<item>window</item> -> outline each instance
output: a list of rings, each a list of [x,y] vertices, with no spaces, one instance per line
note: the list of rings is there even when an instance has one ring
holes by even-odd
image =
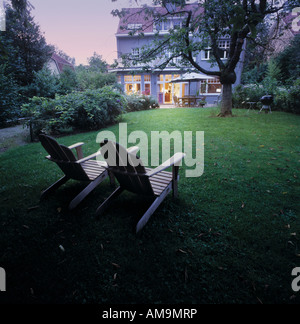
[[[162,31],[166,32],[170,30],[171,29],[178,29],[182,28],[183,24],[183,19],[179,18],[167,18],[167,19],[163,21],[157,22],[154,25],[154,30],[158,31]]]
[[[131,55],[132,53],[132,58],[135,59],[139,59],[140,57],[140,49],[138,48],[133,48],[132,51]]]
[[[218,44],[220,49],[224,49],[223,56],[221,56],[221,59],[227,59],[228,57],[228,52],[230,48],[230,40],[220,40]],[[209,47],[203,51],[202,60],[210,60],[211,58],[211,48]]]
[[[228,40],[223,40],[219,41],[219,48],[224,50],[224,56],[220,58],[224,59],[227,59],[228,57],[228,51],[230,48],[230,41]]]
[[[144,81],[147,82],[151,82],[151,75],[145,75],[144,77]]]
[[[142,29],[143,25],[141,24],[128,24],[127,29],[130,30],[138,30]]]
[[[216,93],[220,94],[222,91],[222,86],[219,80],[220,79],[210,79],[206,80],[203,80],[201,83],[201,93],[204,94],[216,94]]]
[[[206,50],[205,48],[202,59],[205,60],[210,60],[211,49],[209,48],[207,48]]]
[[[140,93],[141,91],[141,75],[131,76],[133,75],[126,75],[124,76],[125,86],[125,90],[126,94],[130,95],[131,94]]]

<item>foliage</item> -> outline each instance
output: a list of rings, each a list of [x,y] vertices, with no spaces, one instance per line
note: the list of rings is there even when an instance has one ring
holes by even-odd
[[[81,92],[73,92],[64,96],[57,95],[54,99],[33,97],[30,101],[30,103],[23,105],[23,113],[31,117],[34,126],[34,130],[36,134],[43,130],[53,134],[61,132],[66,129],[75,130],[96,130],[116,122],[117,118],[125,111],[125,101],[122,95],[112,87],[105,87],[98,90],[88,90]]]
[[[34,22],[34,18],[31,14],[31,7],[29,6],[27,1],[13,1],[12,5],[6,5],[6,17],[7,31],[1,34],[1,39],[3,55],[0,56],[0,64],[7,63],[10,73],[13,73],[16,81],[19,85],[28,86],[33,81],[34,73],[43,68],[43,67],[50,57],[53,50],[51,46],[47,45],[46,41],[40,30],[40,27]]]
[[[254,68],[250,68],[248,67],[250,66],[246,65],[244,70],[242,74],[242,84],[254,84],[261,83],[265,77],[268,66],[266,63],[264,63],[260,62],[260,64],[253,67]]]
[[[89,69],[91,71],[95,71],[103,73],[107,73],[108,69],[108,65],[106,61],[103,60],[102,56],[94,52],[93,56],[89,58],[88,57]]]
[[[65,94],[78,90],[79,86],[79,83],[76,72],[73,70],[69,68],[65,68],[61,74],[59,76],[59,87],[58,94],[64,95]]]
[[[234,107],[239,108],[249,108],[246,102],[256,102],[259,108],[261,104],[260,101],[261,97],[265,95],[270,94],[274,96],[274,102],[272,106],[272,110],[276,110],[300,114],[300,94],[299,90],[300,86],[300,79],[297,79],[292,86],[277,86],[276,84],[277,82],[273,80],[274,84],[273,85],[271,80],[270,82],[264,81],[263,84],[257,84],[245,86],[239,86],[235,89],[234,96]]]
[[[116,75],[114,74],[109,74],[96,71],[92,71],[88,69],[82,68],[81,69],[77,69],[77,73],[78,86],[81,90],[94,89],[94,90],[99,89],[105,86],[114,85],[117,83]]]
[[[280,68],[276,62],[272,59],[270,60],[269,60],[267,69],[265,77],[262,83],[265,90],[267,94],[275,96],[279,86],[281,85],[281,72]]]
[[[34,78],[32,83],[30,86],[31,91],[30,96],[31,97],[37,96],[36,97],[54,98],[56,93],[60,90],[60,79],[55,75],[46,67],[43,68],[43,69],[37,72],[34,72]]]
[[[289,46],[275,58],[276,61],[280,68],[282,72],[282,74],[281,78],[283,83],[292,84],[296,79],[300,78],[300,54],[299,50],[300,46],[300,35],[296,35],[295,37]]]
[[[275,96],[275,107],[280,110],[288,112],[300,114],[300,90],[299,92],[300,86],[300,78],[293,83],[293,85],[282,88],[279,89]]]
[[[10,120],[14,120],[18,115],[18,110],[20,102],[19,87],[16,83],[12,75],[8,74],[6,71],[6,65],[0,65],[0,127],[5,126],[5,123]]]
[[[233,104],[235,108],[248,108],[247,103],[248,102],[255,102],[259,103],[261,98],[266,94],[265,90],[262,85],[256,84],[251,84],[253,85],[248,85],[246,86],[240,85],[235,88],[233,99]]]
[[[10,4],[6,4],[5,10],[6,14],[6,23],[7,27],[5,32],[0,32],[0,49],[1,83],[3,83],[0,90],[1,94],[1,123],[4,127],[5,122],[16,116],[20,115],[20,108],[21,104],[27,101],[27,97],[40,89],[43,92],[48,91],[37,79],[36,73],[40,70],[48,60],[52,51],[52,47],[47,45],[45,39],[31,14],[31,8],[26,0],[12,0]],[[34,80],[38,83],[32,87],[30,86]]]
[[[132,95],[126,96],[127,102],[127,106],[126,111],[129,112],[137,111],[154,109],[159,108],[159,104],[158,104],[157,100],[150,96],[148,96],[142,95],[142,96],[133,94],[135,95]]]

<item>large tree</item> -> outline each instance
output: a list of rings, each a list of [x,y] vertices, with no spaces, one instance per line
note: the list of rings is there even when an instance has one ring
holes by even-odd
[[[49,46],[40,30],[40,28],[34,21],[34,19],[31,14],[32,7],[27,0],[11,0],[11,2],[7,4],[5,9],[6,13],[6,31],[0,33],[0,49],[1,53],[0,60],[0,64],[6,64],[10,73],[11,73],[15,76],[15,80],[21,85],[26,86],[32,82],[34,76],[34,72],[41,70],[46,62],[48,61],[53,51],[53,47]]]
[[[137,62],[143,62],[146,68],[158,68],[152,64],[158,56],[162,58],[162,53],[166,53],[163,63],[159,62],[159,67],[163,68],[169,64],[174,64],[174,59],[181,57],[183,61],[180,65],[184,62],[194,69],[210,76],[218,76],[223,87],[223,93],[220,116],[232,116],[232,88],[237,79],[235,70],[240,60],[247,39],[256,39],[258,26],[275,16],[280,15],[294,7],[299,6],[299,0],[280,1],[276,0],[205,0],[199,1],[192,6],[184,0],[152,0],[152,6],[144,5],[138,14],[143,14],[145,18],[145,27],[129,33],[133,35],[144,36],[144,30],[152,24],[158,25],[172,17],[176,18],[180,17],[184,21],[183,25],[178,24],[163,37],[157,32],[156,37],[152,44],[143,48],[140,57],[133,60]],[[209,70],[201,65],[195,58],[198,53],[208,47],[211,47],[211,58],[214,68]],[[226,49],[220,48],[219,40],[225,38],[230,39],[230,47]],[[112,13],[122,18],[126,17],[124,10],[117,10]],[[155,10],[155,6],[162,6],[165,10]],[[132,58],[124,57],[125,65],[127,60]],[[224,60],[224,50],[226,54],[226,60]]]

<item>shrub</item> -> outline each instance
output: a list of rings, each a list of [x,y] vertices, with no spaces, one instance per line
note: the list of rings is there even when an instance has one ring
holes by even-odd
[[[158,103],[153,97],[144,95],[141,96],[137,95],[133,94],[135,95],[131,95],[127,96],[127,107],[126,111],[129,112],[147,110],[159,108],[159,104]]]
[[[115,74],[107,74],[95,71],[93,71],[86,69],[81,69],[81,70],[77,72],[78,85],[81,90],[92,89],[99,89],[105,86],[114,85],[117,83],[117,79]]]
[[[58,77],[53,74],[47,67],[44,67],[43,69],[37,72],[34,72],[34,77],[33,82],[30,86],[30,87],[32,94],[30,97],[36,96],[39,97],[51,98],[55,98],[55,94],[59,91],[60,86],[60,82]]]
[[[262,97],[262,96],[266,95],[265,89],[262,86],[255,84],[251,85],[245,86],[240,85],[236,87],[233,96],[233,104],[235,108],[248,108],[248,107],[246,103],[249,102],[259,102]]]
[[[272,109],[277,110],[288,112],[296,113],[300,113],[300,94],[299,90],[300,86],[300,79],[297,79],[292,86],[288,87],[279,87],[273,88],[273,85],[269,85],[267,88],[262,85],[258,85],[240,86],[236,87],[233,98],[234,108],[249,108],[246,104],[248,102],[257,102],[259,107],[261,97],[267,94],[272,94],[274,97],[274,101]],[[271,93],[270,91],[271,87],[273,89]]]
[[[287,88],[280,88],[275,97],[275,107],[280,110],[282,110],[288,112],[300,114],[300,91],[299,93],[300,86],[300,79],[299,79],[295,81],[293,85]]]
[[[125,111],[125,101],[123,96],[112,87],[105,87],[98,90],[89,90],[82,92],[74,92],[64,96],[57,96],[53,99],[33,97],[28,104],[23,105],[23,111],[26,115],[31,117],[34,133],[37,134],[43,130],[49,133],[59,133],[63,132],[67,129],[72,130],[96,130],[116,122],[118,117]]]

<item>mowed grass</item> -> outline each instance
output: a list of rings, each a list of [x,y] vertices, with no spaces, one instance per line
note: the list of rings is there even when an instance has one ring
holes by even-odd
[[[56,165],[45,160],[46,153],[39,143],[12,149],[0,155],[0,266],[7,271],[7,292],[1,294],[0,299],[5,302],[38,303],[198,303],[299,303],[300,296],[291,289],[293,268],[300,266],[300,207],[299,203],[300,191],[299,171],[300,153],[300,116],[283,113],[261,114],[239,110],[234,111],[236,117],[224,119],[215,118],[216,109],[168,109],[132,113],[124,116],[123,122],[128,123],[128,132],[143,130],[150,137],[151,131],[200,131],[205,131],[205,172],[201,178],[185,178],[185,165],[180,170],[179,198],[174,200],[170,194],[138,237],[134,231],[137,222],[149,205],[149,201],[129,193],[122,194],[113,206],[98,221],[95,217],[96,208],[113,192],[108,180],[103,183],[72,213],[67,210],[68,203],[85,185],[74,182],[68,183],[44,201],[39,201],[39,193],[59,178],[61,173]],[[83,141],[85,155],[91,154],[100,148],[96,142],[97,131],[60,138],[59,143],[67,145]],[[107,129],[118,135],[118,124]]]

